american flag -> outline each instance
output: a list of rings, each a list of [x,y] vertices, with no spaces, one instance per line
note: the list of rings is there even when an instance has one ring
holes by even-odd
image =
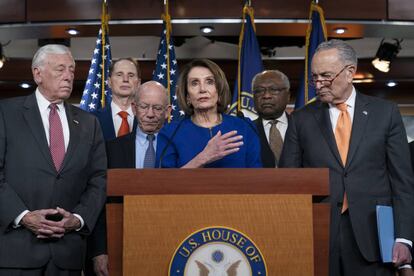
[[[169,44],[167,40],[167,35],[166,24],[164,20],[163,25],[163,29],[157,55],[156,65],[155,69],[153,73],[153,80],[157,81],[164,85],[168,89],[168,73],[169,75],[170,89],[169,91],[170,101],[169,101],[172,107],[171,118],[169,119],[176,119],[184,115],[184,112],[178,108],[176,93],[175,95],[178,76],[178,69],[172,37],[170,35]],[[169,73],[168,70],[168,53],[169,55]],[[169,49],[169,51],[166,50]]]
[[[96,46],[91,60],[91,64],[87,80],[85,86],[80,104],[80,108],[89,112],[93,112],[104,107],[111,102],[112,94],[108,84],[109,69],[111,62],[111,49],[107,32],[102,36],[102,29],[100,29],[96,42]],[[104,51],[104,55],[102,55],[102,48]],[[102,98],[104,94],[104,101]]]

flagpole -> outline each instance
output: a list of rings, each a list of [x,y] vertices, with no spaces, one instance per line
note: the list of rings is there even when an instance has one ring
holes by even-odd
[[[106,43],[105,38],[108,27],[108,22],[107,5],[107,1],[105,0],[102,3],[102,7],[101,26],[101,30],[102,50],[101,54],[102,56],[102,63],[104,63],[105,59],[105,49]],[[105,66],[102,66],[101,71],[102,78],[101,79],[101,108],[105,107],[106,98],[105,91]]]
[[[171,104],[171,100],[170,73],[170,42],[171,22],[171,18],[169,14],[169,5],[168,0],[164,0],[164,13],[162,16],[162,20],[165,22],[166,26],[166,50],[167,60],[167,86],[168,102],[170,106]],[[171,116],[169,116],[168,121],[169,123],[171,120]]]
[[[250,17],[251,22],[254,32],[256,32],[254,21],[254,12],[252,7],[251,6],[251,2],[250,0],[246,0],[243,10],[242,26],[240,35],[239,39],[238,60],[237,86],[238,90],[237,111],[241,111],[241,51],[243,44],[244,32],[245,28],[246,16],[247,13]]]

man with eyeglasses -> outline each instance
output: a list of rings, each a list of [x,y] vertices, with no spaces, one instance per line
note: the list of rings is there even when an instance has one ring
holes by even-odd
[[[134,131],[128,134],[106,142],[108,164],[108,168],[154,168],[156,155],[155,151],[156,147],[158,133],[164,124],[165,120],[169,117],[171,107],[168,102],[167,91],[163,85],[155,81],[148,81],[140,86],[135,94],[134,100],[131,104],[132,111],[137,122],[137,126]],[[99,276],[103,276],[108,275],[108,266],[105,211],[103,212],[98,221],[93,234],[90,239],[91,252],[100,249],[100,254],[93,258],[94,264],[94,273]]]
[[[252,89],[254,96],[254,106],[259,116],[254,122],[256,125],[261,144],[261,156],[263,167],[272,168],[276,167],[279,159],[283,144],[283,142],[288,125],[288,117],[285,110],[290,98],[290,83],[288,77],[283,73],[277,70],[267,70],[257,74],[252,81]]]
[[[412,211],[414,199],[414,178],[410,163],[409,149],[405,131],[397,105],[381,99],[364,95],[356,91],[353,81],[357,68],[357,57],[352,47],[340,40],[332,40],[319,44],[312,60],[312,77],[310,81],[316,88],[317,100],[292,113],[290,119],[279,167],[314,167],[329,168],[331,213],[330,230],[330,276],[381,275],[394,275],[396,267],[401,267],[411,262],[411,249],[414,230],[414,212]],[[389,205],[393,207],[394,217],[395,242],[393,248],[393,264],[384,264],[381,260],[376,220],[376,205]]]

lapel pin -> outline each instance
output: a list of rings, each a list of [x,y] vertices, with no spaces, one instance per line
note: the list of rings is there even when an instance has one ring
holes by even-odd
[[[78,125],[79,123],[79,121],[75,120],[73,120],[74,123]]]
[[[366,111],[361,112],[365,115],[368,115],[368,112]]]

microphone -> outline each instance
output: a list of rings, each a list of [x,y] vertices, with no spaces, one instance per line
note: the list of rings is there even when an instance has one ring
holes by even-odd
[[[166,137],[168,141],[167,142],[167,143],[161,152],[159,160],[159,164],[158,168],[161,168],[162,163],[162,159],[163,159],[165,155],[167,150],[172,143],[173,139],[177,133],[182,124],[187,118],[189,116],[185,115],[184,118],[181,119],[176,128],[170,137]]]

